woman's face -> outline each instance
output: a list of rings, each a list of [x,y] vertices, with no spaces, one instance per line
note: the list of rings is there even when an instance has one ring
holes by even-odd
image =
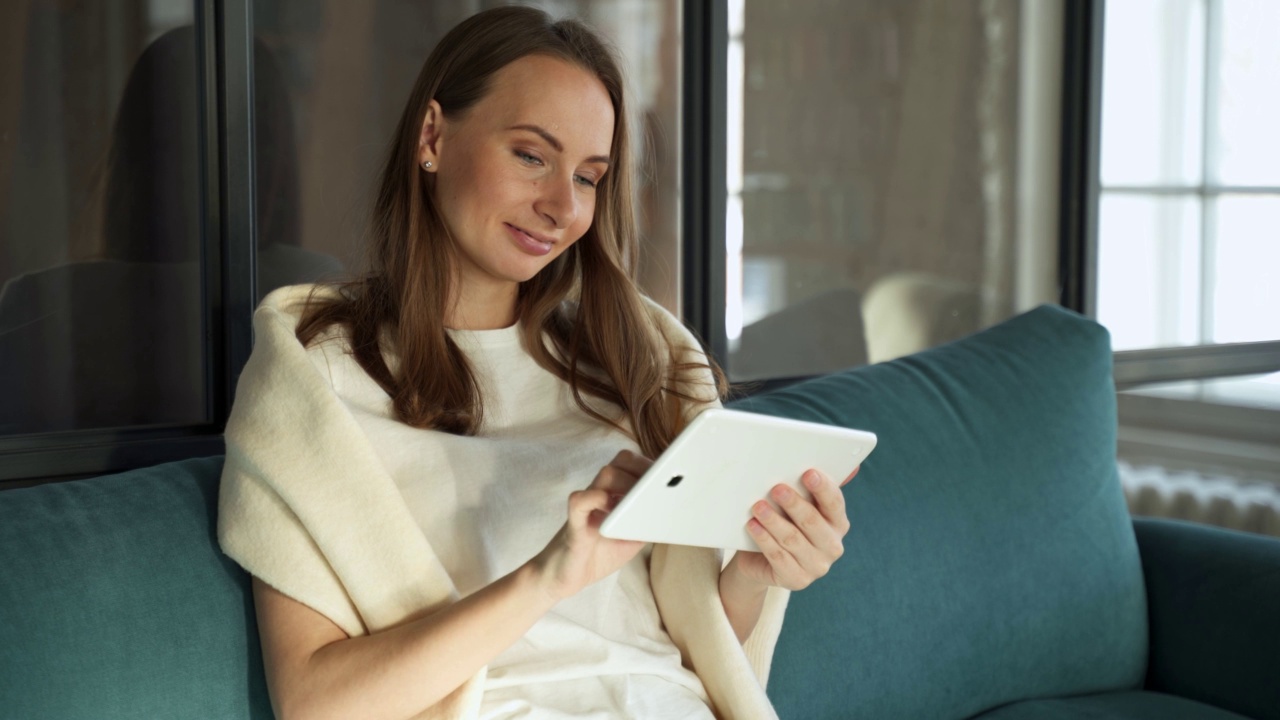
[[[464,295],[486,297],[496,293],[513,297],[518,284],[530,279],[584,235],[593,221],[598,185],[608,169],[614,125],[614,110],[606,89],[596,77],[580,67],[558,59],[535,55],[518,59],[494,74],[488,93],[462,117],[444,118],[437,103],[432,101],[423,125],[419,163],[430,159],[436,176],[435,197],[460,250],[458,274]]]

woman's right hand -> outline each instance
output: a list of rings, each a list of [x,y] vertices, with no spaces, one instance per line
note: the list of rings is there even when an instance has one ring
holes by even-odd
[[[652,464],[652,460],[623,449],[598,474],[586,489],[570,493],[568,501],[568,519],[553,539],[530,563],[537,573],[540,586],[555,603],[571,596],[589,585],[615,572],[636,556],[643,546],[644,542],[618,540],[602,537],[599,532],[600,526],[609,513]]]

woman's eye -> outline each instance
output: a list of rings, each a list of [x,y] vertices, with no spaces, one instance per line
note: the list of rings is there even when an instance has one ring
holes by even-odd
[[[538,157],[520,150],[515,150],[514,153],[521,161],[531,165],[541,165],[542,163]]]
[[[597,183],[588,178],[580,175],[575,177],[578,182],[585,187],[592,188],[596,187]]]

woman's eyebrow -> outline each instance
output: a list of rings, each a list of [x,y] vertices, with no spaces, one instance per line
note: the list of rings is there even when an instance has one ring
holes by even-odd
[[[564,148],[561,142],[549,132],[540,126],[528,124],[520,124],[508,128],[508,130],[523,130],[533,132],[541,137],[558,152],[563,152]],[[602,163],[607,165],[611,162],[607,156],[595,155],[587,158],[585,162],[594,163]]]

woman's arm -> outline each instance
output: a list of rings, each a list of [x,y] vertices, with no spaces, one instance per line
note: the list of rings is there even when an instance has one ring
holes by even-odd
[[[745,643],[758,622],[763,606],[768,586],[746,576],[737,563],[732,560],[721,572],[719,580],[719,592],[726,615],[740,643]],[[735,560],[742,552],[734,555]]]
[[[327,718],[410,718],[444,697],[522,635],[555,604],[540,587],[531,565],[526,565],[476,593],[429,616],[420,617],[378,633],[350,638],[327,617],[254,578],[253,587],[268,685],[276,715],[283,720]]]
[[[814,496],[812,501],[806,500],[785,484],[776,485],[770,494],[783,512],[779,512],[762,499],[752,507],[753,518],[746,525],[762,552],[737,552],[720,574],[719,592],[726,614],[740,642],[745,642],[755,627],[762,609],[767,588],[774,585],[799,591],[826,574],[831,566],[843,553],[843,537],[850,528],[841,487],[858,473],[856,468],[839,486],[819,471],[811,470],[801,479]]]
[[[269,691],[277,717],[283,720],[331,718],[408,719],[440,701],[513,643],[558,602],[619,569],[639,552],[644,543],[612,540],[599,536],[598,528],[606,512],[633,485],[648,461],[625,451],[599,472],[589,488],[569,494],[567,522],[543,551],[515,571],[454,604],[371,635],[351,637],[323,615],[254,578],[253,587]]]

